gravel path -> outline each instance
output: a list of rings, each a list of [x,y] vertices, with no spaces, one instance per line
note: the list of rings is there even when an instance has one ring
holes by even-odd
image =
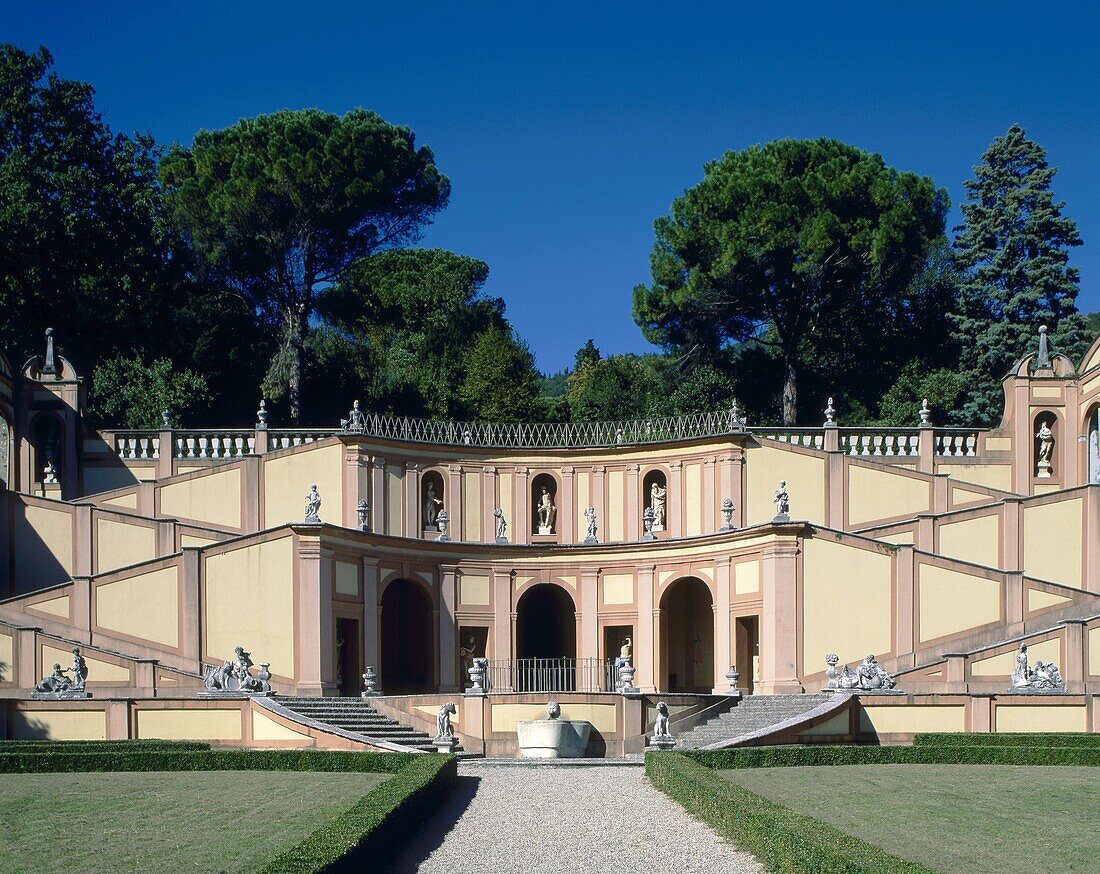
[[[452,872],[475,869],[502,874],[509,872],[641,872],[646,871],[717,872],[728,874],[764,871],[752,856],[733,847],[649,784],[641,767],[596,767],[496,766],[473,762],[460,763],[459,784],[441,810],[428,822],[391,871]]]

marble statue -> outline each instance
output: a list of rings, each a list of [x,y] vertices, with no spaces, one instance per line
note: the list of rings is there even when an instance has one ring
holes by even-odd
[[[75,691],[84,692],[88,673],[87,663],[81,654],[79,648],[74,647],[71,651],[73,656],[73,664],[71,671],[73,675],[72,680],[72,684]]]
[[[587,521],[587,528],[584,543],[589,544],[598,543],[597,536],[597,515],[594,507],[590,507],[585,510],[584,515]]]
[[[262,669],[258,677],[251,674],[252,663],[251,654],[238,645],[234,650],[233,658],[225,661],[220,667],[207,666],[204,676],[205,693],[239,693],[267,695],[270,691],[270,674],[268,667],[270,663],[262,663]]]
[[[370,533],[370,528],[367,519],[369,512],[369,506],[367,500],[360,500],[357,505],[357,515],[358,527],[361,532]]]
[[[654,738],[670,738],[671,734],[669,727],[670,717],[668,707],[666,703],[662,701],[657,703],[657,714],[654,727]]]
[[[88,672],[87,663],[80,653],[80,649],[75,647],[72,651],[73,657],[73,665],[71,669],[63,669],[59,663],[55,663],[51,674],[35,685],[32,695],[33,698],[91,698],[90,694],[85,689]]]
[[[312,484],[309,492],[306,497],[305,522],[310,523],[317,523],[321,521],[319,517],[319,510],[321,506],[321,498],[317,490],[316,484]]]
[[[1030,691],[1035,690],[1050,690],[1065,691],[1064,683],[1057,666],[1053,663],[1044,663],[1039,659],[1032,668],[1028,665],[1027,644],[1021,644],[1015,657],[1016,664],[1011,677],[1011,685],[1014,690]]]
[[[559,719],[561,715],[561,709],[559,703],[552,700],[547,703],[547,718],[551,720]]]
[[[721,508],[721,513],[723,517],[724,523],[720,530],[725,531],[733,530],[732,517],[734,510],[734,505],[731,498],[725,498]]]
[[[493,516],[496,521],[496,530],[495,539],[498,544],[503,544],[508,542],[507,533],[506,535],[508,524],[502,508],[498,508],[494,510]]]
[[[827,682],[826,689],[852,689],[859,687],[859,677],[846,663],[841,671],[836,670],[840,659],[836,653],[827,653],[826,660],[828,667],[826,671]]]
[[[626,637],[623,644],[620,649],[620,658],[627,661],[631,660],[632,654],[632,641],[631,637]]]
[[[463,673],[467,673],[473,665],[473,660],[476,654],[476,643],[473,633],[467,635],[465,643],[460,645],[459,655]]]
[[[896,680],[887,673],[877,662],[873,654],[869,654],[860,664],[856,670],[860,690],[893,689],[896,685]]]
[[[1039,442],[1037,457],[1036,473],[1037,477],[1048,478],[1052,476],[1052,467],[1051,460],[1054,444],[1054,435],[1047,422],[1043,420],[1036,435]]]
[[[773,521],[782,522],[789,521],[789,495],[786,488],[787,484],[786,480],[781,480],[777,489],[774,493],[773,499],[776,509],[776,514]]]
[[[364,433],[366,425],[365,416],[360,409],[359,401],[355,400],[347,419],[342,419],[340,423],[342,431],[354,433]]]
[[[454,738],[454,729],[451,723],[451,715],[456,714],[456,705],[452,702],[445,702],[439,709],[437,716],[437,733],[436,737],[440,739]]]
[[[550,494],[547,488],[543,487],[541,493],[537,509],[538,515],[538,534],[550,534],[554,533],[554,525],[556,513],[556,508],[552,501]]]
[[[654,534],[655,514],[652,507],[647,507],[642,516],[643,532],[642,541],[651,541],[656,539]]]
[[[60,663],[54,663],[52,674],[44,678],[36,685],[34,691],[40,693],[65,693],[77,691],[74,686],[73,682],[66,675],[69,669],[62,669]]]
[[[666,503],[667,490],[657,482],[653,482],[651,486],[650,495],[650,507],[653,511],[654,515],[654,520],[653,531],[663,531],[665,527]]]
[[[436,497],[434,481],[429,480],[426,487],[423,510],[423,523],[425,531],[437,528],[438,515],[443,508],[443,501]]]

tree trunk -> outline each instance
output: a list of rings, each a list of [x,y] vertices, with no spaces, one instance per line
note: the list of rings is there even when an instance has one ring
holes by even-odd
[[[301,382],[305,332],[307,319],[299,312],[289,313],[287,382],[289,405],[289,417],[292,424],[296,425],[300,424],[301,411]]]
[[[797,419],[797,376],[793,358],[787,358],[784,363],[785,367],[785,376],[782,400],[782,417],[784,426],[795,426]]]

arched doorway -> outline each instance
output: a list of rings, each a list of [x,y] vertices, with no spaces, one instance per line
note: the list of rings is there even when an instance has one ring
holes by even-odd
[[[392,582],[385,588],[380,605],[380,663],[379,680],[383,691],[392,694],[407,694],[436,691],[435,654],[432,601],[421,585],[400,578]]]
[[[1087,464],[1088,478],[1087,483],[1100,483],[1100,406],[1094,405],[1091,409],[1086,419],[1087,447]]]
[[[517,657],[513,686],[516,691],[568,691],[576,689],[576,613],[573,600],[563,588],[554,584],[539,584],[530,588],[521,596],[517,605],[516,646]]]
[[[660,614],[663,690],[673,692],[711,692],[714,687],[714,619],[713,602],[709,588],[701,579],[687,576],[670,585],[661,598]]]

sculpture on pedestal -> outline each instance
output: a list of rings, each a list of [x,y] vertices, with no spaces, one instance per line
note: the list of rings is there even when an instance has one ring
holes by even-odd
[[[341,419],[340,424],[342,430],[351,433],[363,433],[365,430],[365,417],[359,406],[359,401],[355,400],[347,419]]]
[[[361,532],[370,533],[370,527],[367,521],[369,510],[369,506],[366,500],[360,500],[357,505],[357,515],[358,527]]]
[[[859,684],[859,679],[856,673],[845,664],[840,672],[836,669],[840,659],[836,653],[828,653],[825,658],[828,666],[826,673],[827,681],[826,688],[844,690],[857,688]]]
[[[587,521],[587,528],[584,543],[589,544],[593,544],[598,543],[597,536],[597,515],[594,507],[590,507],[585,510],[584,515]]]
[[[786,488],[787,483],[785,480],[781,480],[777,489],[774,493],[773,499],[776,509],[776,513],[773,522],[785,522],[790,521],[789,512],[790,507],[789,502],[789,495]]]
[[[318,492],[316,484],[312,484],[309,492],[306,497],[305,517],[304,521],[308,523],[318,523],[321,521],[319,517],[319,510],[321,506],[321,498]]]
[[[508,524],[502,508],[498,508],[494,510],[493,516],[496,521],[496,526],[495,541],[499,544],[504,544],[508,543],[507,533],[506,535]]]
[[[650,508],[653,512],[654,516],[653,530],[658,532],[663,531],[665,527],[666,501],[667,490],[656,481],[652,483],[650,491]]]
[[[893,689],[896,685],[896,680],[887,673],[877,662],[873,654],[869,654],[857,668],[856,672],[861,690]]]
[[[642,517],[643,527],[643,532],[642,541],[651,541],[656,539],[654,533],[655,514],[652,507],[647,507],[643,513]]]
[[[724,523],[720,530],[725,531],[733,530],[732,517],[734,510],[734,505],[732,499],[725,498],[720,511],[723,517]]]
[[[1065,692],[1064,682],[1057,666],[1053,663],[1044,664],[1041,660],[1037,660],[1033,668],[1028,665],[1027,644],[1021,644],[1015,658],[1016,664],[1011,677],[1011,686],[1014,691],[1032,691],[1041,690]]]
[[[670,716],[667,704],[662,701],[657,703],[657,714],[654,727],[654,732],[649,744],[659,750],[669,750],[673,748],[676,742],[670,731]]]
[[[1051,459],[1055,442],[1053,433],[1046,420],[1043,420],[1036,435],[1038,442],[1036,476],[1042,478],[1048,478],[1052,476],[1052,466]]]
[[[437,540],[442,541],[448,541],[451,539],[448,535],[449,516],[445,509],[441,509],[436,519],[437,526],[439,533]]]
[[[91,697],[86,691],[85,687],[88,674],[88,667],[78,648],[74,648],[72,652],[73,656],[73,665],[71,669],[62,669],[60,663],[54,663],[52,673],[35,685],[32,697],[39,698],[86,698]]]
[[[445,702],[439,709],[437,716],[437,739],[454,738],[454,731],[451,721],[451,715],[456,714],[456,705],[452,702]]]
[[[265,695],[270,693],[270,673],[268,669],[269,663],[262,663],[260,675],[256,677],[251,674],[252,661],[251,654],[238,645],[234,650],[233,658],[224,662],[220,667],[207,666],[204,673],[205,694],[236,694],[240,693]]]
[[[556,508],[552,501],[550,494],[547,488],[543,487],[541,493],[537,509],[538,515],[538,533],[541,535],[552,534],[556,515]]]

